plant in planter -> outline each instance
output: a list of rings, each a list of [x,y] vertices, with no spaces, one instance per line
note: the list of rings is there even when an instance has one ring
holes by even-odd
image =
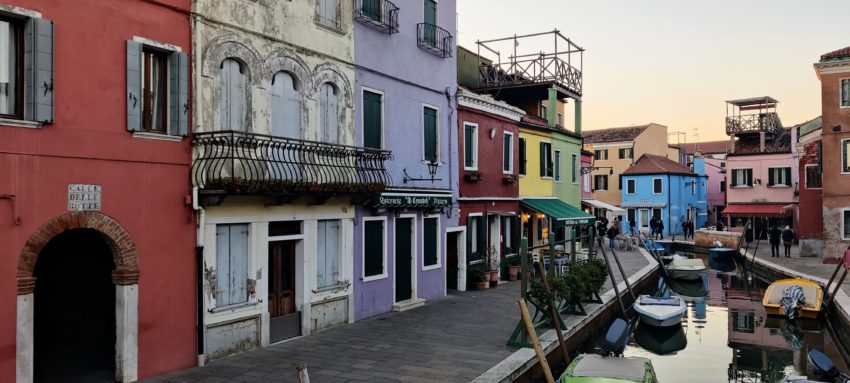
[[[468,182],[480,182],[482,179],[482,174],[478,171],[469,171],[464,174],[464,180]]]
[[[509,175],[504,175],[502,179],[504,184],[516,184],[518,181],[518,175],[512,174],[507,174]]]
[[[478,291],[486,290],[490,282],[484,278],[484,274],[480,268],[470,267],[467,272],[467,278],[469,283]]]
[[[499,268],[499,260],[496,256],[496,248],[493,246],[489,246],[487,253],[488,255],[485,263],[487,264],[487,269],[491,272],[489,281],[491,282],[491,287],[495,287],[498,282],[500,277]]]
[[[521,266],[520,265],[520,260],[519,255],[517,255],[506,259],[509,280],[514,281],[518,279],[518,275],[520,271]]]

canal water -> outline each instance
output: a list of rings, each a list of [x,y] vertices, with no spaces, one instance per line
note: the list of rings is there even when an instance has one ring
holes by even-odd
[[[704,255],[686,254],[704,260],[710,267],[701,280],[688,282],[673,281],[665,293],[682,296],[688,303],[688,309],[679,326],[662,328],[638,324],[624,355],[650,358],[660,382],[780,382],[785,376],[812,376],[807,370],[806,355],[810,349],[816,347],[826,352],[841,371],[849,371],[825,320],[800,320],[793,322],[767,316],[761,302],[767,283],[752,277],[732,260],[717,259]],[[586,352],[598,351],[594,345],[588,345]],[[659,290],[642,292],[652,294]],[[659,285],[663,290],[663,280]]]

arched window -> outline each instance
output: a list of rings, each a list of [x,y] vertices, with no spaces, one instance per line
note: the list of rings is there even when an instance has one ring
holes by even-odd
[[[320,132],[319,137],[320,141],[331,143],[339,143],[339,93],[337,88],[331,83],[324,83],[320,89]]]
[[[219,108],[221,121],[220,130],[229,130],[242,131],[246,130],[247,120],[246,116],[247,92],[247,84],[248,82],[246,70],[241,62],[231,58],[227,58],[222,62],[219,74],[219,83],[220,95]]]
[[[291,138],[301,138],[301,102],[300,87],[298,83],[292,75],[282,71],[275,74],[272,80],[271,99],[271,135]]]

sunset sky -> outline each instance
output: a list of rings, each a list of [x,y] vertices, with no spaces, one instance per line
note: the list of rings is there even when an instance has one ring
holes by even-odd
[[[726,112],[725,100],[768,95],[780,100],[778,111],[784,125],[789,127],[820,115],[820,85],[812,66],[821,54],[850,45],[850,1],[723,0],[698,1],[680,0],[598,0],[576,1],[554,0],[458,0],[458,44],[475,51],[475,41],[557,29],[584,48],[583,125],[585,130],[645,124],[651,122],[667,125],[670,131],[687,132],[687,142],[694,142],[698,130],[700,141],[726,139],[723,123]],[[534,52],[551,47],[522,47]]]

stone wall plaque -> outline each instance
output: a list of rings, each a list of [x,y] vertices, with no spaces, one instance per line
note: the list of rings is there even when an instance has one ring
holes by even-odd
[[[67,202],[68,210],[71,211],[101,211],[101,185],[79,184],[68,184]]]

